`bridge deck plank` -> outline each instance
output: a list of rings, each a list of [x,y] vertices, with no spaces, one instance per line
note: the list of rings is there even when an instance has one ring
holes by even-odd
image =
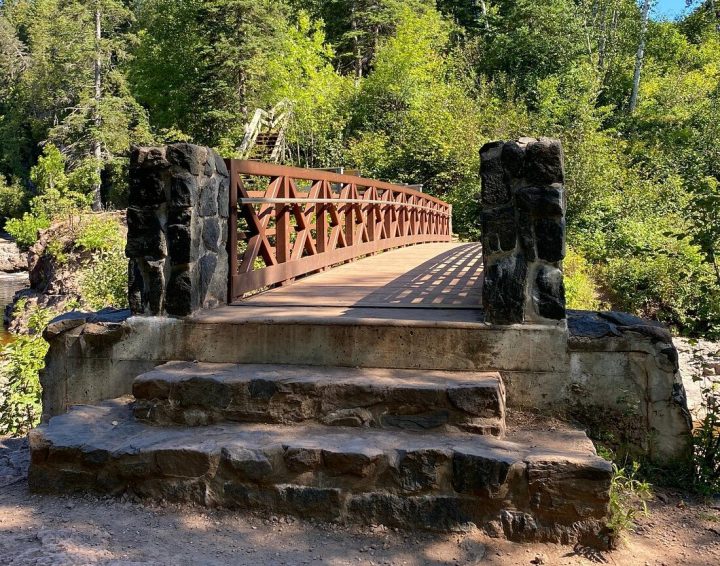
[[[201,324],[294,324],[374,326],[398,326],[478,328],[485,325],[481,304],[482,282],[482,263],[480,243],[434,243],[417,245],[393,250],[345,264],[298,280],[289,285],[278,287],[222,307],[200,311],[191,318]]]
[[[482,275],[482,263],[480,243],[438,243],[411,246],[386,252],[349,263],[303,278],[290,285],[275,288],[234,303],[241,306],[268,307],[298,307],[430,308],[444,309],[448,308],[481,309]]]

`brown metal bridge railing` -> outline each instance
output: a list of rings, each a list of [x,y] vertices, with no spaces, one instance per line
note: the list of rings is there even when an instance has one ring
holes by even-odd
[[[249,292],[273,285],[290,282],[296,278],[331,266],[380,251],[412,244],[450,241],[452,232],[451,205],[415,190],[385,182],[316,170],[310,170],[245,160],[227,160],[231,178],[228,249],[230,264],[229,300],[234,301]]]

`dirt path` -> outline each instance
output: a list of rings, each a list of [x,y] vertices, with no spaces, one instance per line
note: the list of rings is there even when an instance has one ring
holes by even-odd
[[[382,526],[359,528],[303,521],[281,516],[258,516],[240,512],[176,506],[146,506],[128,502],[92,498],[38,496],[29,494],[25,477],[28,459],[27,447],[24,441],[0,439],[0,562],[3,566],[108,565],[118,566],[273,565],[329,564],[334,565],[468,565],[472,564],[503,565],[579,565],[593,564],[671,566],[677,565],[708,566],[720,564],[720,500],[713,505],[686,499],[680,493],[662,492],[651,505],[651,516],[640,520],[637,530],[620,550],[609,553],[597,553],[586,549],[544,544],[516,544],[488,537],[478,532],[456,535],[396,531]]]

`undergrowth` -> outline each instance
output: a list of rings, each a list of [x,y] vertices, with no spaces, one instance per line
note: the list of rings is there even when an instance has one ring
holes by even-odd
[[[637,461],[621,468],[614,462],[610,490],[610,510],[607,525],[611,538],[611,544],[616,544],[628,530],[634,529],[635,519],[638,515],[648,516],[647,501],[652,498],[652,490],[649,482],[639,477],[640,465]]]
[[[122,247],[116,247],[106,250],[101,250],[94,253],[89,261],[85,262],[80,273],[80,290],[84,301],[92,310],[99,310],[107,307],[126,308],[128,304],[128,273],[127,260]]]
[[[635,519],[639,516],[648,514],[647,502],[653,497],[651,485],[660,485],[693,492],[702,497],[713,497],[720,494],[720,393],[718,385],[708,381],[703,385],[702,392],[703,417],[694,427],[692,436],[693,444],[692,465],[688,465],[688,459],[661,466],[647,462],[632,461],[628,463],[618,463],[618,454],[602,443],[598,443],[597,448],[598,455],[613,462],[613,472],[610,489],[609,517],[606,525],[610,534],[611,545],[617,544],[626,532],[634,528]]]
[[[703,418],[695,427],[693,433],[693,440],[694,488],[699,494],[707,496],[720,494],[720,394],[718,384],[707,380],[701,390],[702,396],[702,408],[704,412]]]
[[[42,331],[53,316],[52,311],[36,306],[28,320],[29,333],[19,336],[0,352],[0,435],[23,435],[39,423],[42,411],[41,398],[41,387],[39,379],[39,371],[44,367],[45,359],[49,346],[42,336]],[[19,301],[18,306],[24,309],[24,305]]]

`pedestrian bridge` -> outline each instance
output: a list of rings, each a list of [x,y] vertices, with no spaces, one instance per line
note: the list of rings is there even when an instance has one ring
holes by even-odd
[[[565,252],[565,202],[562,151],[557,140],[523,138],[482,147],[482,244],[452,242],[452,209],[447,203],[406,187],[358,177],[221,158],[210,149],[188,144],[136,149],[131,157],[127,244],[130,312],[71,313],[52,322],[45,333],[51,347],[42,381],[45,425],[32,432],[30,486],[34,491],[88,491],[298,515],[320,519],[446,530],[477,527],[509,539],[604,544],[612,466],[597,455],[583,428],[629,421],[631,425],[605,429],[656,462],[684,456],[689,435],[671,337],[664,330],[624,313],[566,314],[561,260]],[[538,422],[537,414],[570,416],[585,427]]]
[[[407,187],[361,177],[241,160],[226,160],[230,181],[228,229],[229,279],[229,300],[233,301],[268,285],[285,285],[302,276],[362,257],[398,247],[431,242],[450,242],[452,229],[452,207],[439,199]],[[368,265],[362,279],[374,280],[375,269],[383,269],[383,262]],[[418,258],[403,256],[400,260],[404,269],[414,269]]]

